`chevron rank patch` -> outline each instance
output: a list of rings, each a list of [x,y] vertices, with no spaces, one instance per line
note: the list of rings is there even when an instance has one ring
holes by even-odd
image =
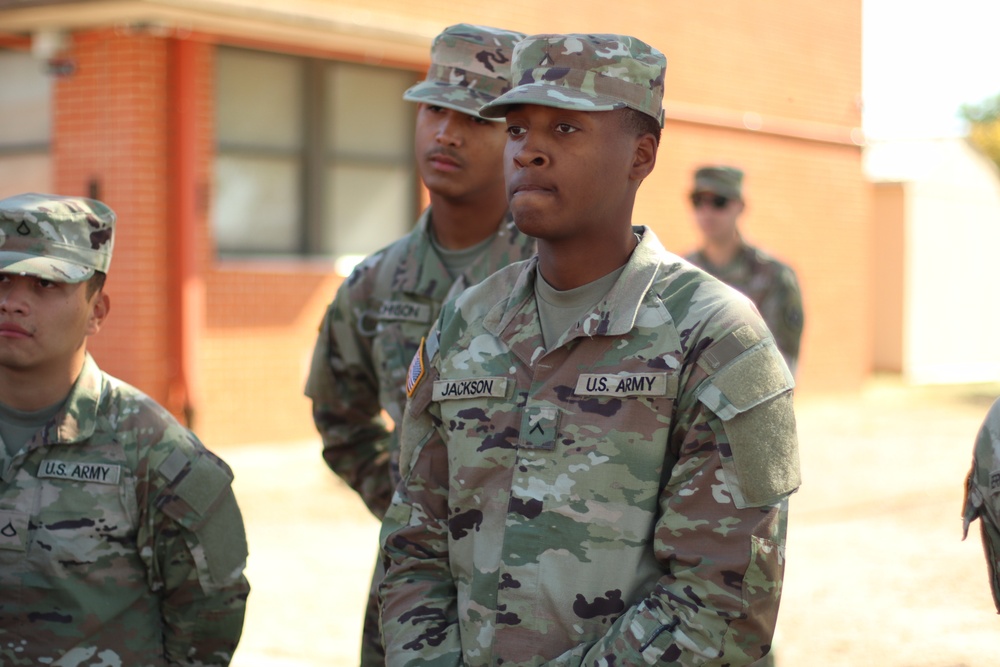
[[[425,374],[425,370],[423,357],[426,338],[421,338],[418,349],[412,360],[407,373],[406,384],[406,395],[410,397]]]

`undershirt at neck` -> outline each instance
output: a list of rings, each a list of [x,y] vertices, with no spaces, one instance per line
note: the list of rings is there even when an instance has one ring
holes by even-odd
[[[35,411],[22,411],[0,403],[0,434],[9,457],[16,455],[25,444],[53,417],[58,413],[65,403],[65,399],[55,404]]]
[[[432,247],[442,262],[452,279],[463,273],[486,249],[492,242],[496,236],[496,232],[480,242],[469,247],[456,250],[447,249],[440,245],[432,228],[429,234]]]
[[[547,350],[568,331],[606,295],[625,269],[625,265],[596,280],[576,288],[562,291],[558,290],[545,281],[540,271],[536,270],[535,293],[544,346]]]

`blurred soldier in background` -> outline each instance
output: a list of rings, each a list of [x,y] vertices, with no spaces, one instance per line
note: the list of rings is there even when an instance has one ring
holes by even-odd
[[[745,243],[737,223],[745,208],[742,190],[743,172],[731,166],[707,166],[696,170],[690,198],[697,224],[702,236],[702,248],[686,256],[687,260],[751,298],[774,336],[776,343],[793,375],[796,371],[804,322],[802,299],[797,277],[791,268],[757,248]]]

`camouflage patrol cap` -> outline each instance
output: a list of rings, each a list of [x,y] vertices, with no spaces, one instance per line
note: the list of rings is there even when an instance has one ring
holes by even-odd
[[[531,104],[586,111],[605,111],[628,107],[653,117],[662,127],[664,118],[662,103],[666,59],[662,53],[634,37],[608,34],[543,34],[524,38],[514,49],[512,72],[515,87],[483,108],[480,113],[485,117],[503,117],[508,106],[516,104]]]
[[[103,203],[92,199],[47,194],[27,193],[0,200],[0,272],[34,276],[56,282],[77,283],[89,279],[95,271],[108,272],[112,254],[115,213]]]
[[[431,63],[425,80],[409,88],[403,95],[404,100],[436,105],[477,116],[482,105],[491,101],[511,88],[510,67],[512,52],[516,43],[525,36],[521,33],[488,27],[465,24],[457,24],[447,28],[433,40],[431,51]]]
[[[742,181],[744,175],[742,171],[734,167],[722,165],[701,167],[695,173],[692,194],[703,192],[708,192],[732,199],[742,199]]]

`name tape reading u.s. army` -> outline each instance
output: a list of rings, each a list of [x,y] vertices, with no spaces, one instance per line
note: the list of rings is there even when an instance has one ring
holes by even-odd
[[[48,459],[43,461],[39,469],[38,477],[65,479],[69,480],[93,482],[105,484],[118,484],[120,475],[120,465],[113,464],[70,462]]]

